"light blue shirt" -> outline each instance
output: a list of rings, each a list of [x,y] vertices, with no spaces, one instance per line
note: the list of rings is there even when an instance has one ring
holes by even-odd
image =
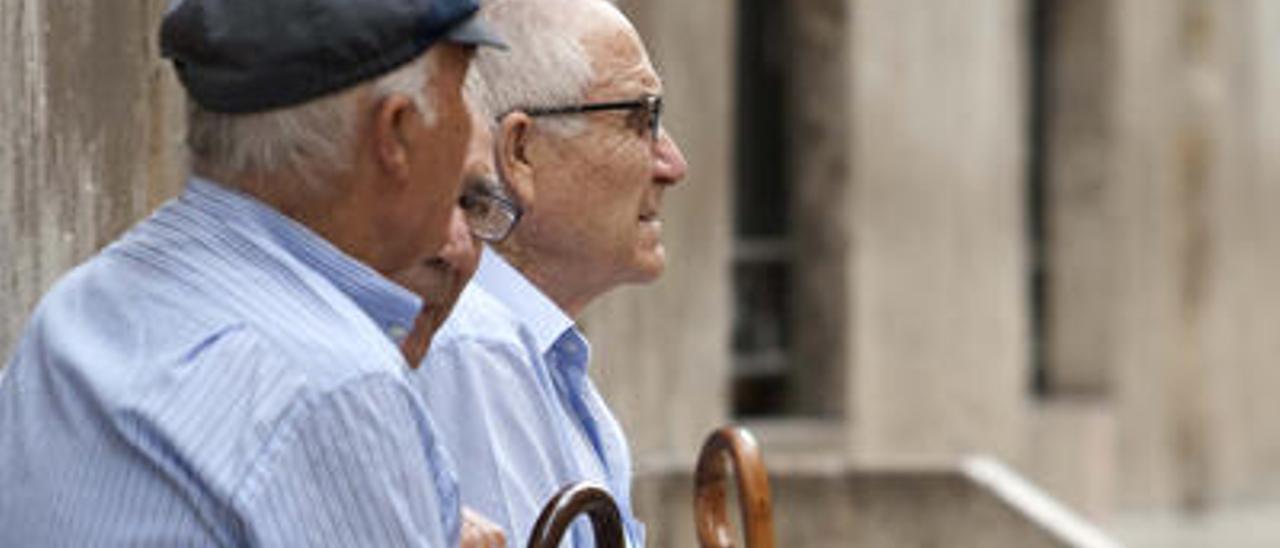
[[[631,460],[623,432],[587,374],[591,348],[570,317],[497,254],[485,248],[475,277],[462,293],[451,316],[436,335],[423,366],[412,376],[439,427],[439,437],[459,466],[459,486],[463,503],[505,527],[510,547],[523,547],[544,504],[564,485],[589,479],[607,486],[620,505],[631,546],[644,546],[644,527],[632,514],[630,496]],[[592,547],[590,528],[584,523],[572,531],[573,546]]]
[[[39,304],[0,383],[0,546],[457,546],[459,506],[451,466],[435,443],[433,426],[419,395],[407,384],[405,363],[387,330],[408,330],[421,304],[418,298],[345,255],[317,235],[259,202],[206,181],[192,180],[185,193],[59,282]]]

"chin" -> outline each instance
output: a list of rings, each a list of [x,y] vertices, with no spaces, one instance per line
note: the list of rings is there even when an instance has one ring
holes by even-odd
[[[656,252],[650,252],[639,258],[632,270],[631,282],[641,284],[647,284],[655,281],[662,275],[666,267],[665,255],[660,247]]]

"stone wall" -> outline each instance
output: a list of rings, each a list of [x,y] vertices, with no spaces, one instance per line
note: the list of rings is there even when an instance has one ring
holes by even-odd
[[[174,193],[181,171],[179,131],[181,104],[171,77],[156,53],[155,26],[166,2],[162,0],[87,3],[62,0],[13,0],[0,3],[0,148],[0,355],[8,356],[35,301],[60,275],[108,242],[164,198]]]
[[[1050,395],[1087,393],[1105,399],[1114,416],[1117,501],[1121,509],[1180,508],[1201,509],[1217,503],[1256,500],[1280,494],[1280,437],[1267,419],[1280,411],[1267,388],[1280,382],[1275,363],[1280,346],[1268,327],[1280,319],[1280,292],[1273,281],[1280,272],[1280,223],[1270,210],[1280,197],[1276,159],[1277,36],[1280,11],[1268,0],[1210,1],[1127,0],[1122,2],[1056,2],[1062,17],[1055,79],[1057,95],[1050,108],[1051,282]]]

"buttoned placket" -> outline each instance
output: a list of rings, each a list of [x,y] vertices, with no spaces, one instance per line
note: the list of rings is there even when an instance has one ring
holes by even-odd
[[[395,344],[402,344],[409,334],[408,328],[398,324],[391,324],[386,329],[386,334]]]
[[[615,442],[620,441],[624,443],[622,434],[616,423],[611,418],[602,400],[586,387],[589,380],[584,373],[582,380],[581,398],[588,415],[592,417],[599,442],[599,449],[602,461],[607,471],[607,478],[611,492],[615,494],[616,501],[625,518],[624,523],[627,528],[629,545],[642,545],[643,532],[633,527],[632,512],[630,505],[630,471],[627,460],[625,447],[619,447]]]
[[[625,459],[625,448],[618,447],[612,442],[621,438],[621,434],[607,417],[607,412],[598,398],[593,398],[587,369],[590,357],[590,350],[585,341],[572,327],[562,335],[553,346],[557,374],[565,384],[566,396],[578,420],[578,425],[592,447],[610,490],[615,496],[622,512],[627,530],[628,545],[636,545],[641,532],[632,527],[631,518],[629,476]]]
[[[587,382],[586,359],[582,343],[574,330],[570,328],[553,345],[556,362],[557,375],[564,384],[565,395],[580,430],[596,454],[598,463],[608,478],[612,476],[605,449],[602,444],[600,428],[592,408],[587,400],[588,387]]]

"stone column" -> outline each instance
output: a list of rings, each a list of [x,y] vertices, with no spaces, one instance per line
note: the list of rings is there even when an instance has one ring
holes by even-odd
[[[1184,126],[1203,135],[1189,140],[1203,147],[1201,165],[1189,163],[1197,156],[1184,157],[1184,180],[1201,177],[1200,185],[1190,185],[1188,231],[1196,236],[1188,242],[1188,304],[1199,339],[1179,392],[1170,395],[1179,403],[1190,399],[1192,406],[1183,416],[1201,446],[1192,448],[1190,464],[1203,469],[1203,483],[1183,486],[1183,503],[1247,501],[1280,494],[1280,434],[1268,418],[1280,412],[1273,390],[1280,378],[1276,365],[1280,343],[1271,327],[1280,321],[1280,287],[1274,282],[1280,274],[1280,225],[1273,207],[1280,202],[1280,174],[1276,160],[1278,111],[1274,106],[1280,52],[1274,34],[1280,24],[1280,10],[1265,0],[1231,2],[1188,2],[1184,15],[1185,73]]]
[[[851,30],[850,148],[852,188],[849,194],[852,251],[848,270],[850,322],[847,421],[852,455],[858,463],[871,464],[926,458],[950,459],[977,450],[1017,462],[1022,450],[1028,379],[1026,262],[1023,218],[1025,138],[1024,4],[1014,0],[852,0],[848,12]]]
[[[1272,327],[1280,318],[1280,294],[1274,281],[1280,272],[1280,224],[1272,209],[1280,200],[1275,149],[1278,143],[1276,97],[1280,90],[1276,33],[1280,28],[1280,10],[1266,0],[1242,0],[1237,2],[1130,0],[1117,4],[1120,38],[1114,108],[1117,129],[1111,179],[1117,190],[1110,211],[1114,224],[1115,299],[1110,309],[1114,323],[1114,396],[1119,416],[1119,502],[1123,507],[1146,509],[1170,506],[1197,510],[1218,502],[1273,496],[1280,491],[1280,466],[1275,465],[1280,437],[1268,418],[1280,411],[1272,389],[1280,379],[1274,364],[1280,348]]]
[[[1209,2],[1216,13],[1212,26],[1222,49],[1214,61],[1222,76],[1221,85],[1207,90],[1217,107],[1209,114],[1223,126],[1213,141],[1221,148],[1206,206],[1214,245],[1219,248],[1209,256],[1213,266],[1206,320],[1205,372],[1211,376],[1202,386],[1210,392],[1211,446],[1220,448],[1209,469],[1216,485],[1212,499],[1227,503],[1280,497],[1280,433],[1273,418],[1280,415],[1280,402],[1275,393],[1280,384],[1280,340],[1276,326],[1280,324],[1280,164],[1280,30],[1280,5],[1270,0],[1251,0],[1234,2]]]
[[[157,54],[156,26],[167,1],[161,0],[117,3],[15,0],[0,4],[0,96],[0,353],[6,361],[35,301],[58,276],[109,241],[177,188],[181,170],[179,134],[181,100],[169,73]]]
[[[1204,481],[1203,403],[1194,387],[1198,314],[1194,302],[1202,292],[1202,278],[1191,271],[1203,267],[1203,261],[1189,254],[1202,244],[1204,235],[1197,211],[1205,183],[1206,142],[1202,130],[1186,125],[1184,63],[1193,35],[1202,36],[1205,27],[1184,15],[1183,5],[1156,0],[1132,0],[1117,4],[1119,47],[1116,58],[1117,78],[1113,111],[1117,130],[1111,166],[1115,192],[1109,212],[1115,220],[1113,267],[1116,299],[1109,305],[1114,324],[1114,395],[1119,421],[1118,468],[1121,485],[1117,490],[1121,507],[1145,507],[1166,504],[1189,490],[1180,486]]]

